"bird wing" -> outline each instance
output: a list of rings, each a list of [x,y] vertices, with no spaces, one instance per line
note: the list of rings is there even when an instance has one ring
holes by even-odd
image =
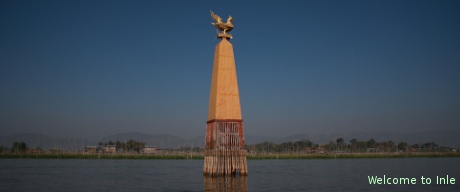
[[[211,11],[209,12],[211,12],[211,16],[215,21],[219,23],[220,22],[222,22],[222,18],[215,14]]]

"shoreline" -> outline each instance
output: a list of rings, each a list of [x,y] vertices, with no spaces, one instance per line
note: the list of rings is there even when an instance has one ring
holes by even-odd
[[[448,153],[358,153],[336,154],[256,154],[258,155],[250,154],[246,156],[248,160],[260,160],[281,159],[279,160],[288,159],[366,159],[397,158],[435,158],[456,157],[460,157],[460,153],[454,152]],[[172,155],[165,154],[161,155],[125,154],[0,154],[0,159],[14,159],[18,158],[25,159],[129,159],[162,160],[160,159],[169,160],[185,160],[189,159],[200,160],[204,159],[204,155],[195,155],[191,156],[186,154]]]

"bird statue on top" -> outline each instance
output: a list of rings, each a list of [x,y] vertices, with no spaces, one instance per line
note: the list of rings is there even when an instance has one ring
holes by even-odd
[[[221,38],[226,37],[224,38],[231,39],[233,35],[226,33],[229,32],[234,28],[233,23],[234,20],[233,19],[230,15],[226,23],[222,22],[222,18],[210,11],[212,19],[216,21],[215,23],[212,23],[216,28],[222,32],[217,34],[217,38]]]

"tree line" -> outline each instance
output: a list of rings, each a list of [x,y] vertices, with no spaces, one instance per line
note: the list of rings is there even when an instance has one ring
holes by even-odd
[[[112,142],[113,141],[104,142],[100,142],[97,144],[101,147],[106,147],[110,145],[115,146],[116,150],[131,151],[139,152],[145,147],[146,143],[146,142],[137,141],[132,139],[128,140],[130,141],[124,142],[120,141],[116,141]]]
[[[248,145],[245,147],[249,152],[264,153],[308,153],[325,152],[348,153],[377,152],[445,152],[450,151],[450,147],[441,147],[437,144],[433,142],[429,142],[409,145],[407,142],[400,142],[397,144],[391,140],[379,142],[372,138],[366,141],[351,139],[347,144],[343,138],[337,138],[335,142],[331,141],[328,143],[320,145],[308,140],[302,140],[290,142],[285,142],[278,144],[271,142],[264,142],[256,144]]]
[[[28,150],[27,144],[24,142],[22,142],[14,141],[11,148],[3,147],[5,146],[0,146],[0,153],[9,153],[7,152],[16,153],[22,153]]]
[[[406,142],[400,142],[397,144],[391,140],[379,142],[372,138],[366,141],[354,139],[351,139],[348,143],[342,138],[337,138],[335,142],[331,141],[328,143],[320,145],[309,140],[303,140],[288,142],[284,142],[279,144],[271,142],[264,142],[245,146],[246,150],[251,153],[318,153],[325,152],[348,153],[379,152],[446,152],[451,151],[452,148],[440,146],[434,142],[418,143],[410,145]],[[142,142],[131,139],[127,142],[117,141],[99,142],[97,147],[101,148],[110,146],[114,146],[119,151],[124,151],[141,152],[146,145],[146,142]],[[25,153],[28,149],[26,142],[14,141],[11,148],[0,146],[0,153]],[[179,151],[186,151],[203,152],[204,148],[194,147],[193,149],[190,147],[180,147]],[[39,147],[34,150],[41,150]]]

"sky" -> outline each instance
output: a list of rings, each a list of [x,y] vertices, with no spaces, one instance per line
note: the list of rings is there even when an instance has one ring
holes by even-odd
[[[302,133],[314,135],[340,132],[381,131],[412,132],[434,130],[460,130],[460,1],[389,0],[377,1],[173,1],[71,1],[46,0],[40,1],[0,1],[0,135],[37,132],[57,137],[91,138],[98,139],[115,133],[136,132],[151,134],[170,134],[186,138],[204,135],[207,117],[214,51],[219,40],[215,38],[216,30],[211,24],[210,9],[225,20],[230,14],[235,20],[232,42],[235,56],[245,134],[278,137]]]

